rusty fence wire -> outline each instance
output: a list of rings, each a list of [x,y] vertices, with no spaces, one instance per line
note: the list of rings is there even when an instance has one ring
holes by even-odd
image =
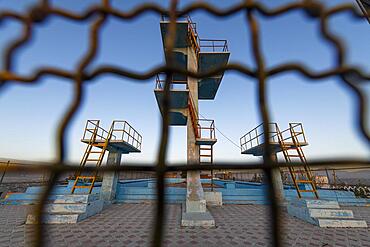
[[[84,86],[98,77],[110,75],[142,81],[155,77],[159,73],[165,73],[167,77],[164,89],[163,112],[160,145],[155,166],[146,164],[132,164],[116,167],[103,167],[99,168],[85,167],[86,171],[155,171],[157,180],[157,196],[155,219],[153,228],[153,246],[161,246],[164,233],[164,173],[174,171],[206,170],[217,169],[260,169],[265,172],[268,185],[268,197],[270,201],[272,235],[272,245],[281,246],[279,231],[279,207],[275,197],[275,191],[272,170],[288,166],[284,163],[278,163],[270,159],[272,151],[267,137],[264,141],[264,163],[219,163],[211,165],[184,165],[168,166],[165,161],[167,149],[169,118],[169,83],[173,72],[195,78],[207,77],[218,74],[223,71],[236,71],[254,80],[258,87],[258,103],[260,118],[264,124],[264,132],[268,134],[270,118],[267,91],[267,79],[287,73],[296,73],[315,82],[319,79],[334,77],[340,79],[341,84],[356,101],[356,127],[360,136],[370,144],[370,136],[367,130],[367,105],[365,92],[360,87],[370,80],[370,76],[357,67],[347,64],[347,54],[342,40],[331,31],[328,23],[330,18],[344,12],[350,13],[352,18],[363,21],[367,16],[356,8],[354,4],[344,4],[331,7],[326,7],[318,0],[305,0],[292,2],[272,9],[254,0],[246,0],[226,9],[220,9],[203,2],[195,2],[182,9],[178,9],[178,1],[172,0],[168,9],[152,3],[145,3],[129,12],[124,12],[111,7],[108,0],[102,0],[101,4],[94,5],[82,13],[76,13],[51,6],[48,0],[42,0],[26,13],[22,15],[12,11],[0,11],[0,24],[9,19],[22,25],[23,31],[19,37],[5,48],[2,59],[3,66],[0,70],[0,91],[7,85],[14,84],[32,85],[38,83],[42,77],[49,76],[68,79],[73,82],[74,87],[72,100],[66,110],[59,124],[56,138],[57,146],[57,153],[56,162],[46,165],[14,166],[8,167],[8,171],[16,172],[25,169],[35,173],[45,169],[50,175],[47,188],[43,193],[36,209],[36,213],[39,223],[47,199],[59,175],[64,172],[78,170],[78,166],[65,164],[66,150],[66,131],[85,97],[85,91]],[[250,43],[256,69],[235,63],[231,63],[207,73],[196,73],[178,68],[173,66],[173,49],[177,18],[191,13],[198,9],[217,17],[223,17],[245,12],[245,24],[249,26]],[[156,67],[145,73],[136,73],[120,67],[108,66],[101,66],[90,72],[85,69],[95,60],[99,44],[100,33],[109,15],[123,21],[132,19],[149,12],[169,16],[170,22],[169,33],[165,41],[167,49],[166,54],[167,60],[165,65]],[[281,64],[271,68],[265,67],[264,55],[261,47],[258,15],[267,18],[272,18],[289,13],[294,11],[299,11],[308,18],[316,19],[320,25],[320,32],[321,38],[335,49],[335,67],[322,71],[313,71],[303,64],[291,63]],[[91,22],[88,49],[73,71],[69,71],[54,67],[40,67],[27,76],[13,72],[14,64],[14,58],[20,48],[25,46],[32,40],[34,27],[46,22],[51,18],[55,16],[77,22]],[[341,160],[320,160],[308,163],[314,167],[333,165],[338,166],[358,165],[370,167],[370,160],[343,159]],[[35,228],[35,246],[43,246],[44,225],[38,223]],[[0,166],[3,171],[5,166]]]

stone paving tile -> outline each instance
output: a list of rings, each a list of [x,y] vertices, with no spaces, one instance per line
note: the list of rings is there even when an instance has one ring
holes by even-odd
[[[210,210],[215,219],[217,227],[211,229],[203,228],[180,228],[181,210],[181,205],[169,204],[166,208],[166,225],[163,246],[189,246],[193,247],[202,246],[218,247],[229,246],[271,246],[271,239],[269,226],[268,207],[261,205],[225,205],[221,207],[212,207]],[[154,206],[153,204],[117,204],[109,207],[101,213],[77,224],[65,225],[47,225],[45,235],[46,246],[66,246],[70,247],[79,246],[147,246],[151,243]],[[292,217],[283,212],[280,230],[280,235],[284,246],[319,246],[323,247],[346,246],[364,246],[370,247],[370,229],[327,229],[314,226]],[[33,209],[29,206],[5,206],[0,206],[0,246],[29,246],[33,239],[34,227],[24,225],[27,213]],[[363,218],[370,226],[370,207],[348,207],[352,209],[356,218]]]

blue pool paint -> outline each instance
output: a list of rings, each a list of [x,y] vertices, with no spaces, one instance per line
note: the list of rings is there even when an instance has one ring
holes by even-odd
[[[267,192],[267,188],[266,184],[228,180],[214,180],[214,183],[219,187],[214,190],[222,193],[223,204],[268,204],[269,202],[266,196]],[[122,203],[135,203],[156,200],[156,181],[153,179],[139,179],[137,180],[125,180],[118,183],[116,194],[116,201]],[[354,193],[346,191],[319,189],[318,191],[320,199],[333,200],[337,201],[342,205],[356,205],[361,206],[370,205],[370,199],[355,198]],[[44,187],[36,186],[28,187],[25,193],[10,194],[6,199],[1,202],[3,204],[31,204],[36,202],[40,195]],[[186,188],[174,187],[167,187],[165,190],[165,198],[167,203],[184,203],[186,194]],[[70,181],[67,185],[55,187],[52,192],[50,198],[58,194],[70,194],[73,181]],[[285,186],[285,196],[288,201],[297,197],[295,189],[290,186]],[[167,178],[165,183],[176,183],[183,182],[185,179],[175,178]],[[99,193],[101,184],[97,183],[93,190],[93,193]],[[209,183],[210,179],[202,179],[202,183]],[[86,189],[81,189],[76,193],[86,193]],[[308,192],[308,196],[313,195]]]

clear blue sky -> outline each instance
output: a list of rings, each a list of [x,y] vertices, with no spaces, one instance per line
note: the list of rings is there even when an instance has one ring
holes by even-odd
[[[303,122],[310,145],[304,149],[308,159],[354,157],[369,158],[368,146],[355,129],[355,105],[350,93],[340,86],[337,78],[316,81],[309,81],[292,73],[269,80],[269,94],[272,119],[285,128],[289,122]],[[72,82],[46,76],[39,84],[32,86],[13,85],[0,92],[0,157],[29,160],[52,160],[55,155],[55,143],[56,127],[71,98]],[[132,162],[150,162],[155,160],[159,142],[160,114],[153,92],[154,79],[142,82],[106,76],[96,80],[87,87],[86,99],[68,131],[68,161],[79,162],[85,147],[80,140],[87,119],[100,119],[107,129],[113,119],[123,119],[129,121],[143,136],[142,153],[127,155],[123,158]],[[324,70],[334,65],[334,50],[326,43],[322,41],[318,33],[318,21],[305,18],[300,10],[274,19],[260,19],[263,41],[262,46],[267,65],[271,66],[286,62],[301,62],[316,70]],[[164,62],[158,16],[150,13],[128,22],[121,21],[111,17],[104,27],[97,61],[88,68],[92,69],[103,64],[110,64],[141,72],[146,71]],[[55,16],[46,23],[36,27],[33,41],[18,53],[15,63],[17,72],[28,74],[44,64],[72,70],[87,49],[88,25],[75,23]],[[237,144],[242,135],[260,123],[256,101],[256,82],[239,74],[227,72],[214,101],[201,101],[200,106],[201,114],[215,120],[216,126]],[[192,15],[193,21],[197,22],[200,38],[227,39],[231,53],[230,61],[254,66],[251,54],[248,29],[243,12],[222,20],[198,11]],[[354,21],[345,13],[331,19],[332,29],[347,42],[349,62],[369,72],[370,46],[370,25],[363,21]],[[171,127],[169,158],[171,162],[186,161],[186,127]],[[217,133],[218,142],[215,146],[215,161],[252,161],[253,157],[240,155],[240,150]],[[0,28],[0,49],[2,58],[4,48],[21,32],[18,23],[7,21]],[[81,12],[96,1],[63,0],[52,2],[58,7]],[[22,12],[36,1],[22,1],[0,0],[0,10],[10,9]],[[122,10],[127,11],[145,1],[112,1],[112,5]],[[264,4],[273,7],[292,1],[284,0],[263,0]],[[230,6],[238,1],[208,1],[220,7]],[[331,5],[355,1],[349,0],[332,0],[324,2]],[[180,1],[182,7],[194,1]],[[164,6],[168,6],[169,1],[157,1]]]

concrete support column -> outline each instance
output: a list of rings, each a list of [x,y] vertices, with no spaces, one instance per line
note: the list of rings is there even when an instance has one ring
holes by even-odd
[[[280,202],[284,202],[285,199],[284,188],[281,176],[280,169],[278,168],[272,170],[272,175],[274,183],[275,191],[275,195],[278,201]],[[273,153],[271,157],[272,161],[277,162],[277,154],[275,153]]]
[[[104,200],[105,204],[110,204],[115,198],[117,185],[119,177],[119,172],[117,171],[113,171],[115,172],[105,172],[103,176],[102,187],[101,186],[100,196],[100,200]],[[122,154],[120,152],[114,151],[109,151],[107,162],[107,166],[119,166],[121,162],[121,158]]]
[[[200,171],[188,171],[187,174],[187,185],[186,208],[186,212],[206,212],[206,202],[203,189],[201,184],[200,177]],[[195,164],[199,162],[199,147],[196,143],[196,137],[191,118],[190,114],[188,111],[187,132],[187,164]],[[189,96],[193,102],[194,109],[196,113],[196,116],[198,116],[198,79],[188,77]],[[197,72],[198,67],[196,54],[192,47],[187,47],[187,65],[189,71]]]

